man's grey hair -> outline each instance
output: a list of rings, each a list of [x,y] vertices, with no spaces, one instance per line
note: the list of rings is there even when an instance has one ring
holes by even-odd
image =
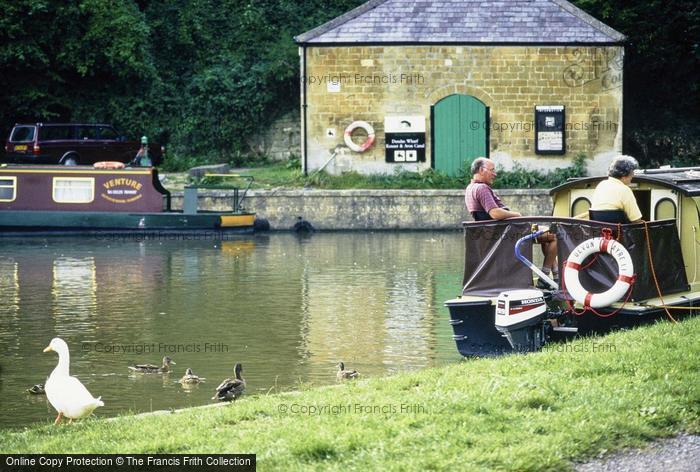
[[[473,175],[477,174],[480,170],[482,168],[486,165],[486,163],[490,161],[491,160],[485,157],[478,157],[472,162],[471,167],[471,171],[472,175]]]
[[[617,178],[626,177],[624,176],[632,175],[635,169],[639,168],[639,164],[637,160],[633,157],[626,155],[619,155],[612,161],[610,165],[608,170],[608,174],[610,177]]]

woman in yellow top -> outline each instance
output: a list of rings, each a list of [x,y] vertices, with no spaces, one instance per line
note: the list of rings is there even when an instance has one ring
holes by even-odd
[[[592,199],[591,209],[596,210],[623,210],[628,220],[632,223],[641,221],[642,214],[632,191],[629,186],[634,176],[634,170],[639,167],[637,160],[631,156],[621,155],[613,160],[608,169],[608,179],[600,182],[595,189]]]

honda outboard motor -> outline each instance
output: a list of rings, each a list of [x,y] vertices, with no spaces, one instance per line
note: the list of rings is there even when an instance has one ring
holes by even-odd
[[[543,292],[533,289],[517,290],[501,292],[497,299],[497,305],[495,317],[495,328],[505,336],[514,350],[520,352],[529,352],[539,350],[545,342],[545,324],[544,320],[547,316],[547,307]]]

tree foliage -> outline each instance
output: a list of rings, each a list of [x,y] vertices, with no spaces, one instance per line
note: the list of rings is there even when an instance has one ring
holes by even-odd
[[[55,0],[0,0],[0,132],[5,137],[15,121],[103,121],[112,123],[131,136],[146,134],[168,145],[170,156],[196,156],[209,161],[229,161],[249,151],[249,137],[280,115],[299,107],[299,55],[292,37],[309,30],[361,4],[359,0]],[[680,159],[687,164],[700,143],[697,111],[700,107],[700,14],[696,2],[689,0],[651,0],[639,3],[616,0],[573,0],[579,7],[627,36],[625,74],[625,112],[626,146],[647,164]]]
[[[136,128],[145,124],[147,117],[143,111],[146,97],[143,93],[158,79],[148,47],[149,28],[144,17],[133,2],[90,0],[79,2],[61,2],[30,0],[1,2],[3,14],[0,18],[0,61],[2,68],[0,79],[0,121],[5,137],[12,123],[19,121],[79,120],[118,121]]]
[[[631,2],[623,0],[575,0],[576,5],[628,37],[625,46],[624,93],[624,106],[625,152],[637,156],[643,165],[652,166],[667,163],[700,165],[700,117],[698,113],[700,109],[700,7],[696,0],[647,0],[643,2]]]

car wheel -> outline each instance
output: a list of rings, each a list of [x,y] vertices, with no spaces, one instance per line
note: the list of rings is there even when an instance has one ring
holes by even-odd
[[[68,166],[77,166],[78,164],[76,159],[75,156],[68,156],[70,157],[66,157],[63,162],[63,165]]]

